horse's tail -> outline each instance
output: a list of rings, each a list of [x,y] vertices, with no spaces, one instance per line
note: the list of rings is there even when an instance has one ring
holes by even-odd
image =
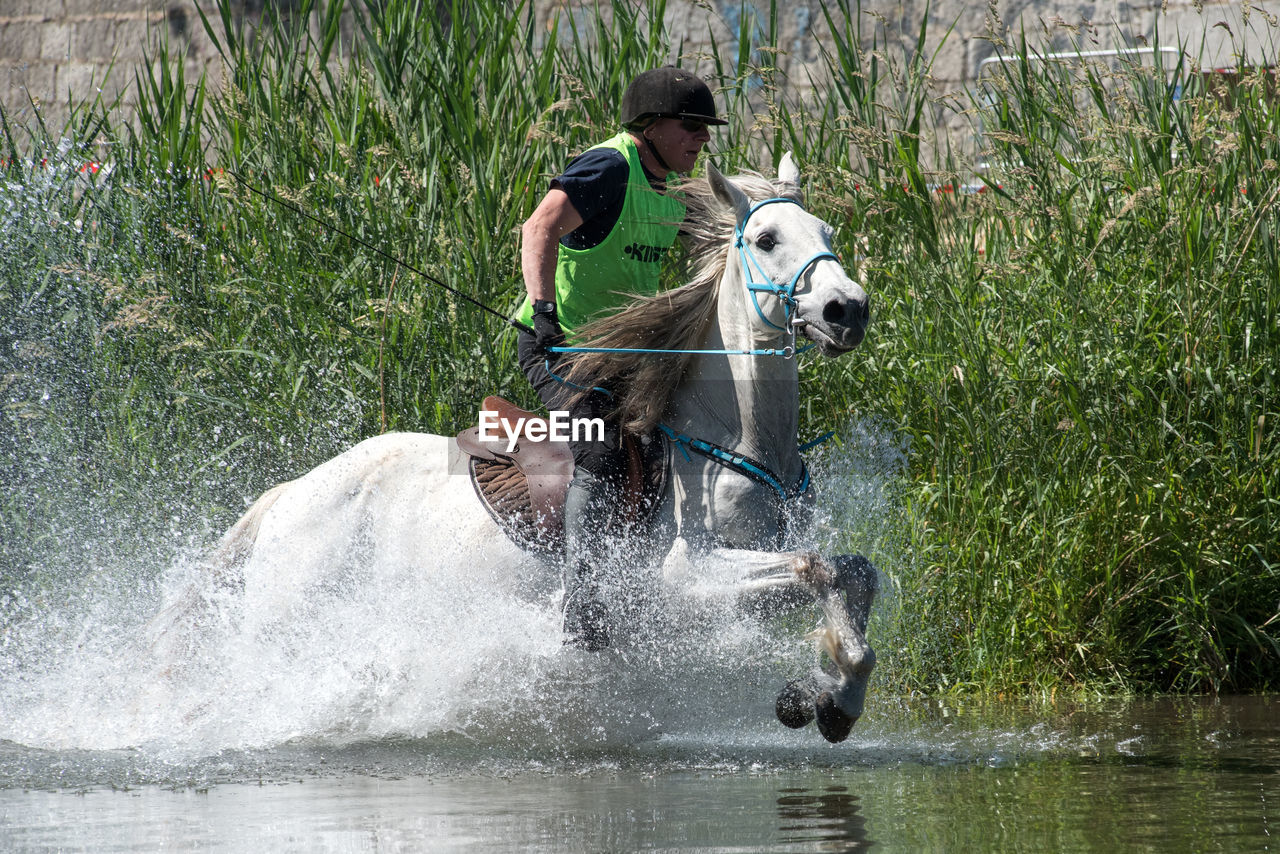
[[[273,487],[259,498],[201,559],[181,590],[170,597],[148,627],[147,635],[152,652],[170,667],[191,657],[211,635],[216,625],[219,605],[226,602],[227,596],[237,594],[244,588],[242,569],[252,554],[264,517],[290,483],[286,482]]]

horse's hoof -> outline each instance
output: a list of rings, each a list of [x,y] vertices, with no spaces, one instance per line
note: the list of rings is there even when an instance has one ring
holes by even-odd
[[[832,693],[828,690],[819,695],[814,703],[815,714],[819,731],[826,740],[831,743],[839,743],[847,738],[858,718],[849,715],[839,708]]]
[[[813,689],[802,680],[793,680],[788,682],[777,697],[775,708],[777,719],[787,727],[795,729],[804,727],[815,718]]]
[[[832,562],[834,566],[834,580],[841,587],[861,586],[873,595],[878,591],[878,580],[876,568],[865,556],[858,554],[843,554],[832,557]]]

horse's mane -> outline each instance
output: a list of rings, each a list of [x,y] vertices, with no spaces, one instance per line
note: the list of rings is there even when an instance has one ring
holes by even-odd
[[[649,297],[637,297],[618,313],[594,320],[577,330],[574,345],[590,347],[672,350],[696,348],[703,340],[716,311],[718,283],[725,271],[727,250],[736,226],[735,212],[716,198],[706,178],[684,181],[675,189],[688,211],[681,229],[682,259],[681,273],[688,283]],[[614,411],[626,431],[639,435],[650,434],[662,417],[672,393],[683,377],[691,356],[614,353],[574,354],[568,358],[567,379],[581,387],[606,386],[618,395]],[[784,197],[803,202],[798,189],[794,184],[772,181],[752,172],[731,178],[754,202],[773,197]]]

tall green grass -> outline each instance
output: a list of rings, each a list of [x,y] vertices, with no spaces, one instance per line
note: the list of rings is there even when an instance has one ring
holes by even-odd
[[[970,684],[1049,690],[1065,684],[1217,691],[1276,685],[1280,599],[1275,422],[1280,297],[1275,180],[1280,112],[1265,80],[1244,78],[1226,102],[1185,59],[1172,67],[1123,62],[1117,69],[1080,61],[1046,62],[1023,42],[992,82],[984,114],[992,191],[935,205],[932,221],[910,201],[910,216],[887,229],[867,223],[882,298],[871,360],[844,384],[852,407],[885,410],[912,438],[909,497],[915,562],[909,582],[924,639],[908,636],[913,678],[938,686]],[[907,196],[919,196],[918,184],[904,180]]]
[[[787,148],[806,166],[813,209],[840,227],[840,249],[867,277],[875,319],[865,347],[836,363],[806,363],[803,375],[807,430],[871,418],[908,447],[896,527],[850,547],[869,549],[893,582],[874,626],[888,685],[899,690],[1262,690],[1280,682],[1280,537],[1276,536],[1280,264],[1276,249],[1279,110],[1267,79],[1245,77],[1224,94],[1209,90],[1190,56],[1172,66],[1043,61],[1026,42],[1004,49],[1014,58],[972,99],[939,98],[928,84],[935,32],[893,33],[847,1],[823,7],[828,30],[810,98],[779,70],[779,7],[762,19],[763,45],[749,20],[704,60],[732,122],[713,142],[723,168],[770,168]],[[0,466],[11,489],[0,506],[0,573],[9,587],[40,588],[53,556],[75,547],[68,498],[136,519],[139,539],[174,526],[174,506],[216,528],[234,518],[247,498],[381,429],[458,430],[491,389],[531,404],[503,326],[353,241],[252,193],[233,173],[505,312],[520,299],[517,230],[568,155],[613,132],[620,93],[635,72],[667,61],[698,62],[663,31],[663,3],[612,3],[593,14],[535,22],[528,9],[501,3],[310,2],[246,28],[224,0],[206,22],[227,69],[222,90],[187,78],[166,45],[135,75],[136,121],[98,101],[79,105],[61,133],[1,116],[9,222],[0,245],[0,342],[5,400]],[[960,141],[929,140],[932,117],[959,108],[982,122],[984,151],[962,155]],[[977,160],[991,163],[985,194],[941,193],[935,187],[970,180]],[[79,173],[87,159],[109,162],[110,173]]]

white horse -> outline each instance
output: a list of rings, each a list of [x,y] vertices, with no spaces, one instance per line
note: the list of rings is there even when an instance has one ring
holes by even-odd
[[[830,247],[832,228],[801,207],[798,171],[788,153],[775,183],[754,175],[728,179],[709,166],[709,180],[691,182],[684,190],[690,210],[689,249],[698,264],[691,284],[643,301],[623,312],[604,341],[673,345],[672,329],[680,330],[684,347],[705,352],[678,357],[616,354],[599,358],[631,360],[641,396],[631,401],[667,434],[670,475],[643,550],[654,558],[650,575],[667,596],[706,597],[765,614],[817,603],[826,624],[815,636],[828,659],[826,667],[788,685],[777,699],[778,718],[796,728],[816,719],[824,737],[833,742],[844,739],[862,712],[867,681],[876,659],[863,634],[876,585],[876,572],[863,558],[780,551],[790,525],[802,524],[813,496],[798,445],[798,371],[792,355],[799,331],[825,356],[836,357],[860,344],[868,319],[866,293],[843,269]],[[529,565],[480,504],[466,472],[466,458],[451,437],[398,432],[370,438],[308,473],[265,493],[223,537],[211,562],[218,579],[246,603],[245,620],[286,620],[316,586],[350,584],[352,562],[430,573],[442,541],[471,565],[489,567]],[[198,595],[171,604],[156,633],[172,646]],[[644,371],[666,383],[660,392],[645,385]],[[777,350],[772,355],[738,355],[737,351]],[[625,330],[653,332],[645,342]]]

